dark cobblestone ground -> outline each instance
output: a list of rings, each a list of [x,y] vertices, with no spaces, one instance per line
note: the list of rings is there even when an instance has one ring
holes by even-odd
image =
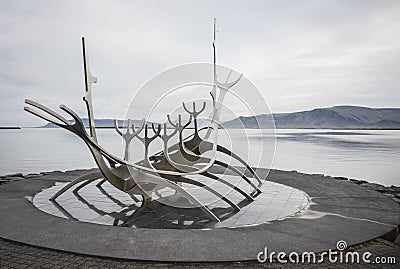
[[[372,253],[371,262],[377,257],[394,257],[397,264],[364,264],[366,263],[355,264],[351,263],[347,264],[337,264],[327,262],[316,264],[289,264],[267,263],[261,264],[255,261],[251,262],[219,263],[160,263],[120,260],[87,256],[57,251],[35,247],[2,239],[0,239],[0,268],[49,268],[53,269],[64,268],[218,268],[315,268],[399,268],[400,260],[400,246],[381,239],[371,241],[365,244],[354,247],[348,250],[362,253],[368,251]]]

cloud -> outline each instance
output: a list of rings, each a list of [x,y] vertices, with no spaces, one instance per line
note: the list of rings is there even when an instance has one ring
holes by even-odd
[[[218,17],[218,62],[242,72],[257,85],[268,100],[273,112],[291,111],[342,104],[351,104],[378,107],[395,107],[400,103],[399,86],[400,26],[400,3],[395,1],[167,1],[0,1],[0,100],[0,125],[40,125],[44,122],[22,111],[24,98],[32,98],[54,108],[61,103],[69,105],[81,115],[85,116],[85,108],[81,98],[84,92],[80,36],[87,36],[92,73],[99,77],[99,82],[93,89],[96,118],[123,117],[126,108],[125,104],[143,83],[166,68],[190,62],[210,62],[212,58],[211,42],[213,17]]]

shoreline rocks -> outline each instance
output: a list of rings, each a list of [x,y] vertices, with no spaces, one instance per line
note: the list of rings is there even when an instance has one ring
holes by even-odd
[[[389,198],[399,203],[400,203],[400,187],[392,185],[390,186],[385,186],[381,184],[369,182],[368,181],[349,178],[343,177],[333,177],[328,175],[320,174],[309,174],[312,175],[318,175],[324,177],[328,179],[336,179],[345,181],[349,181],[353,183],[361,186],[366,187],[372,190],[377,191],[383,194]],[[0,176],[0,185],[6,183],[24,179],[32,179],[36,177],[64,173],[58,169],[53,171],[46,171],[38,173],[30,173],[26,174],[20,173],[14,173]],[[94,169],[92,168],[88,169],[79,169],[67,171],[64,172],[71,172],[80,170],[87,170],[89,171]],[[299,172],[295,170],[291,170],[292,173],[307,174],[305,173]]]
[[[49,172],[31,173],[26,174],[20,173],[16,173],[4,175],[0,176],[0,185],[4,183],[20,180],[25,179],[29,179],[46,175],[50,175],[56,173],[63,173],[60,171],[51,171]]]
[[[341,180],[347,180],[353,183],[370,189],[381,193],[395,201],[399,203],[400,203],[400,187],[392,185],[390,186],[385,186],[381,184],[375,183],[370,182],[363,180],[352,179],[344,177],[333,177],[333,178]]]

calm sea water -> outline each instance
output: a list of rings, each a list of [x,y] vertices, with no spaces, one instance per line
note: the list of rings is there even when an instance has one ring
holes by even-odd
[[[387,185],[400,185],[400,131],[396,130],[300,130],[287,129],[283,130],[276,130],[276,136],[268,130],[262,130],[262,137],[259,130],[246,130],[248,138],[241,131],[229,130],[229,137],[225,134],[220,134],[219,143],[232,146],[234,151],[248,160],[250,164],[262,167],[269,167],[286,170],[295,170],[308,173],[322,173],[328,175],[362,179]],[[19,130],[0,130],[0,175],[18,172],[27,173],[57,170],[69,170],[79,168],[90,168],[96,166],[90,153],[82,141],[75,136],[62,129],[45,129],[26,128]],[[98,134],[100,144],[116,154],[122,156],[122,142],[113,129],[99,129]]]

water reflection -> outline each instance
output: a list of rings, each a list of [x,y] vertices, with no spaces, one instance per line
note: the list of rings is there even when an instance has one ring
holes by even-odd
[[[33,204],[40,210],[55,216],[74,220],[99,224],[134,228],[197,229],[232,227],[239,227],[249,225],[256,225],[292,215],[306,208],[310,202],[306,194],[299,190],[283,185],[266,181],[261,188],[263,192],[256,197],[252,203],[233,192],[227,196],[240,207],[241,211],[237,211],[223,201],[219,200],[207,206],[222,222],[211,221],[199,208],[179,208],[168,206],[165,200],[172,199],[186,199],[172,194],[165,195],[161,190],[160,198],[143,201],[141,197],[127,194],[116,189],[108,183],[101,185],[93,183],[89,184],[84,188],[66,192],[55,201],[48,199],[66,184],[61,183],[40,192],[33,199]],[[197,199],[202,194],[193,192],[191,192]],[[190,201],[179,201],[183,204]]]
[[[347,140],[348,136],[355,135],[361,135],[357,133],[341,132],[336,133],[334,132],[329,132],[327,133],[288,133],[282,136],[278,135],[277,138],[278,140],[282,140],[298,142],[303,143],[313,143],[330,147],[350,149],[364,150],[371,149],[384,149],[390,146],[386,144],[381,142],[375,142],[355,140]],[[363,133],[362,136],[372,135],[367,133]]]
[[[374,149],[378,149],[383,150],[386,148],[391,148],[392,145],[388,143],[373,141],[365,141],[358,136],[375,136],[380,134],[352,132],[346,131],[330,131],[324,132],[318,131],[320,132],[285,132],[276,134],[276,139],[279,141],[285,141],[303,143],[307,143],[316,144],[329,147],[342,148],[348,149],[350,150],[355,149],[359,150]],[[264,141],[270,141],[274,139],[274,135],[269,133],[261,135],[252,135],[248,136],[249,140],[255,142],[263,140]]]

